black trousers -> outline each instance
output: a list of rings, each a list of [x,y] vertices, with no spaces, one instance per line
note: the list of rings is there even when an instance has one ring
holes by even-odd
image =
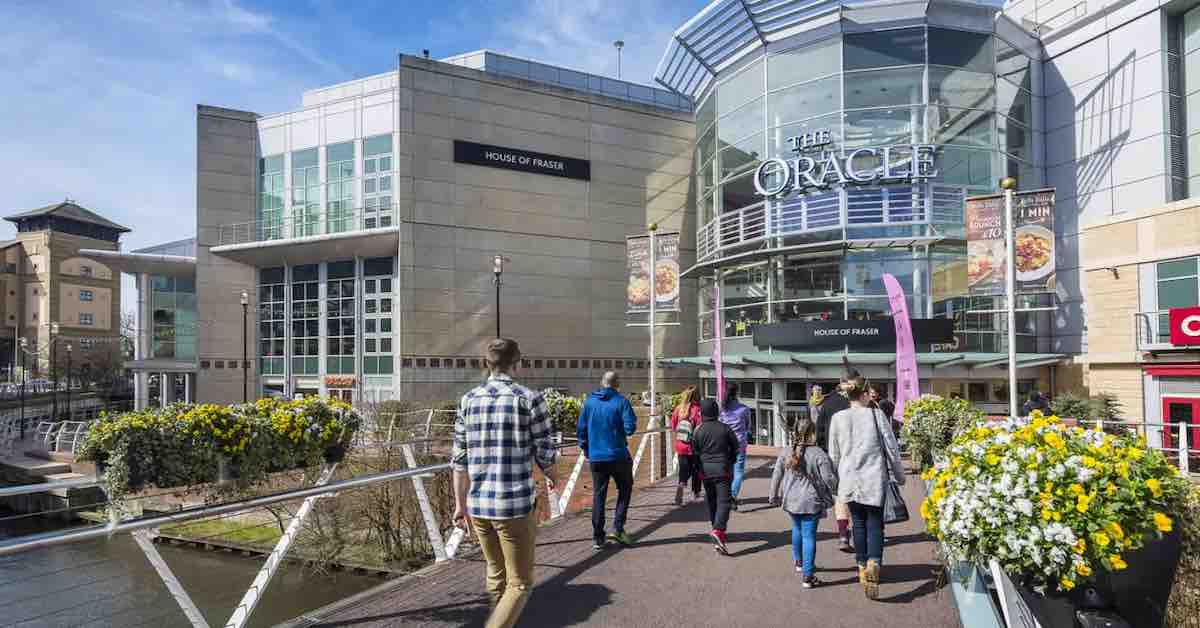
[[[617,486],[618,494],[614,520],[614,531],[621,534],[624,530],[633,487],[632,461],[617,461],[613,462],[590,462],[593,484],[593,508],[592,513],[593,537],[595,541],[602,542],[605,538],[605,512],[609,480],[614,480]]]
[[[684,486],[688,485],[690,480],[691,491],[695,494],[699,494],[701,490],[701,468],[699,458],[694,455],[679,455],[678,482],[680,486]]]
[[[731,505],[731,477],[722,477],[720,478],[705,478],[703,482],[710,520],[713,529],[724,532],[727,527]]]

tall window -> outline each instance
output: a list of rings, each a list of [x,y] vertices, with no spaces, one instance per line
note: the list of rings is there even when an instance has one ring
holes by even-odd
[[[258,202],[258,216],[260,223],[260,234],[262,239],[277,239],[282,237],[281,225],[282,219],[284,187],[283,166],[284,159],[282,154],[260,158],[259,169],[260,174]]]
[[[291,288],[292,334],[292,372],[297,375],[316,375],[319,371],[320,328],[319,323],[320,310],[319,281],[319,266],[315,264],[293,267]]]
[[[351,261],[329,262],[327,270],[327,308],[326,319],[327,355],[326,374],[355,374],[355,263]]]
[[[1181,307],[1191,307],[1200,304],[1200,270],[1198,264],[1200,257],[1194,257],[1161,262],[1157,263],[1157,306],[1159,310]],[[1169,316],[1165,312],[1159,315],[1158,334],[1158,343],[1169,343]]]
[[[393,373],[393,346],[394,338],[392,332],[393,284],[394,261],[392,257],[368,259],[364,261],[364,363],[363,372],[368,375],[387,375]]]
[[[353,226],[355,158],[355,146],[353,141],[332,145],[326,148],[327,167],[326,218],[328,233],[336,233],[350,230]]]
[[[364,228],[389,227],[392,223],[392,135],[383,135],[364,139],[364,155],[363,202]]]
[[[292,236],[297,237],[319,234],[320,212],[320,193],[318,149],[314,148],[292,153]]]
[[[152,357],[163,357],[189,359],[195,357],[195,337],[196,315],[195,283],[193,278],[153,276],[150,283],[153,330],[153,339]]]
[[[284,267],[263,268],[260,273],[258,318],[259,330],[259,338],[260,373],[267,375],[285,375],[285,294]]]

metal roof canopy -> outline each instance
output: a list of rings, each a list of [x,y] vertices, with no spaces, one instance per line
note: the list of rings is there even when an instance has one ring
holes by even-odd
[[[840,351],[807,353],[803,352],[776,351],[732,354],[723,356],[723,365],[735,368],[755,367],[768,368],[779,366],[841,366],[843,357],[849,357],[853,365],[888,366],[894,364],[896,358],[894,354],[884,353],[855,353],[848,355]],[[1007,363],[1007,354],[974,352],[917,353],[917,362],[932,369],[953,364],[963,366],[970,370],[1000,367]],[[1060,363],[1070,356],[1064,354],[1017,353],[1018,368],[1030,368]],[[664,367],[689,368],[714,366],[709,356],[689,356],[685,357],[660,359],[659,364]]]
[[[820,39],[829,34],[821,28],[833,25],[846,30],[865,30],[856,26],[922,20],[931,24],[974,30],[1001,32],[1014,45],[1033,58],[1040,58],[1041,50],[1035,37],[1000,13],[1000,7],[982,2],[958,0],[715,0],[675,31],[655,71],[654,80],[664,87],[699,102],[699,97],[718,75],[752,53],[801,34],[820,30]]]

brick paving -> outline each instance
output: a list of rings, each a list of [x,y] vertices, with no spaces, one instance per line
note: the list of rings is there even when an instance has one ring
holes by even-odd
[[[761,627],[784,626],[926,628],[959,626],[950,591],[940,586],[933,542],[923,535],[917,511],[920,481],[912,475],[905,489],[914,520],[890,528],[879,601],[870,602],[861,594],[852,556],[837,551],[832,516],[822,522],[818,539],[818,575],[827,585],[805,591],[793,569],[790,546],[790,527],[786,514],[766,504],[772,458],[750,458],[742,511],[731,516],[729,534],[730,558],[716,554],[707,540],[707,514],[702,502],[679,507],[672,505],[674,486],[670,481],[636,491],[627,529],[639,542],[634,548],[591,551],[589,513],[579,513],[542,528],[538,536],[536,587],[519,626],[604,626]],[[298,618],[291,626],[379,627],[384,626],[483,626],[487,612],[481,557],[469,555],[462,559],[438,565]]]

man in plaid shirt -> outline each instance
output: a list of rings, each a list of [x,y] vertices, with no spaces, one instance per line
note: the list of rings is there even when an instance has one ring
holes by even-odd
[[[491,374],[487,382],[469,391],[462,397],[455,423],[452,459],[455,500],[454,522],[460,526],[469,519],[487,563],[487,585],[493,611],[486,628],[507,628],[515,625],[529,597],[533,584],[534,547],[538,522],[535,509],[537,491],[533,476],[533,463],[541,468],[551,489],[557,484],[556,450],[551,439],[551,423],[543,396],[514,382],[511,375],[520,359],[519,345],[512,339],[498,338],[488,343],[486,359]]]

